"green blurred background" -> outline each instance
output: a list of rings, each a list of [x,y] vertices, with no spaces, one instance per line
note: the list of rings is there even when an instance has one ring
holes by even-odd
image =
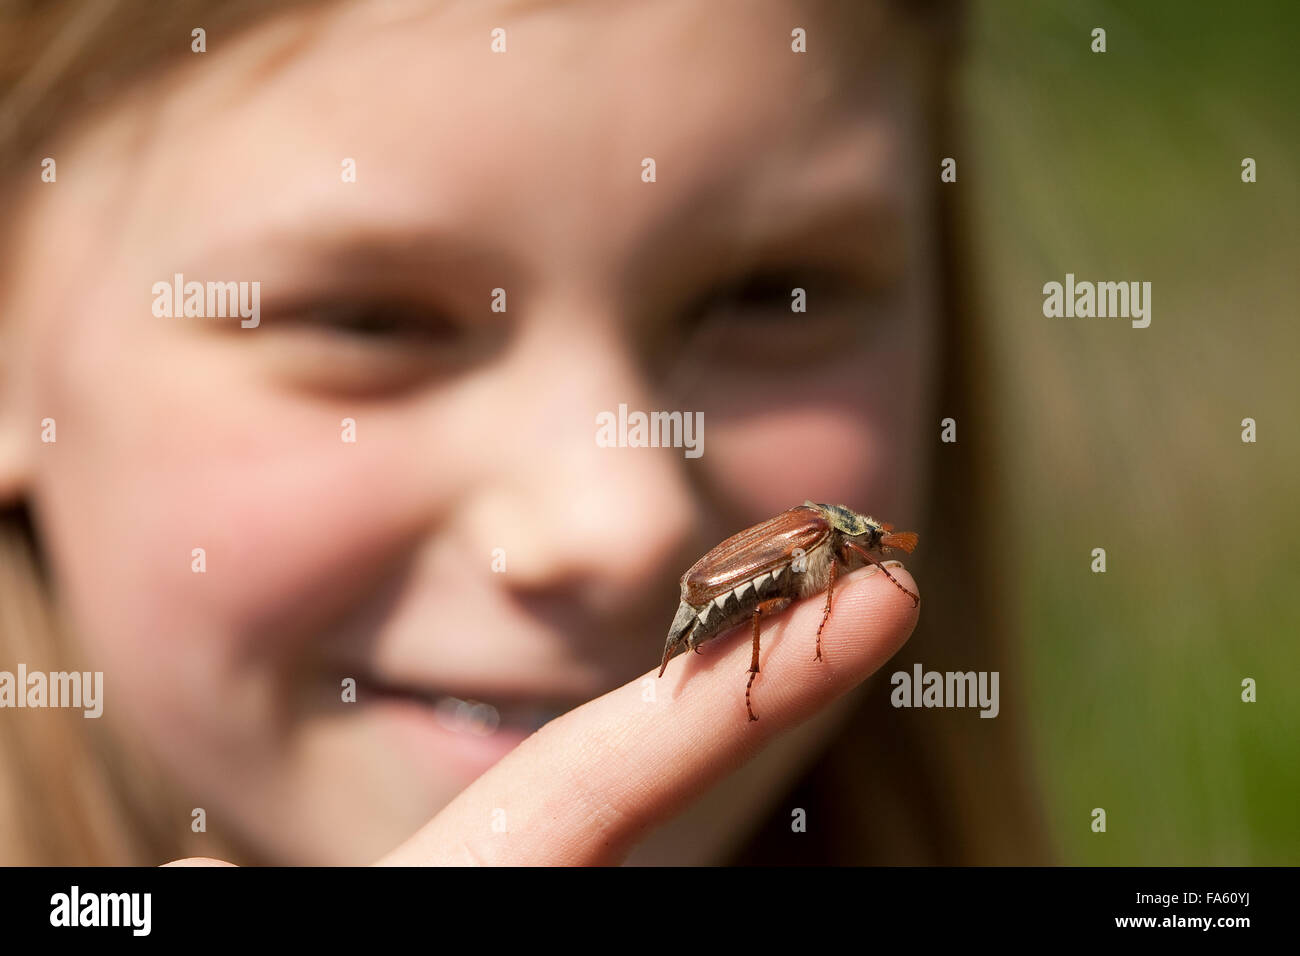
[[[1000,566],[1021,579],[1020,631],[1030,679],[1030,727],[1049,820],[1061,862],[1078,864],[1300,864],[1300,645],[1300,508],[1297,504],[1300,332],[1297,328],[1297,73],[1300,3],[1044,3],[1004,0],[975,6],[963,84],[968,154],[959,159],[958,187],[968,191],[984,327],[994,336],[995,374],[990,383],[1010,460],[998,463],[1007,525],[991,535]],[[1042,285],[1071,272],[1080,280],[1150,280],[1151,327],[1135,330],[1125,319],[1043,317]],[[1107,53],[1090,52],[1092,28],[1107,29]],[[1107,833],[1090,831],[1092,808],[1107,810]],[[1095,546],[1107,549],[1107,573],[1089,570]],[[1241,182],[1242,158],[1257,160],[1257,183]],[[1257,444],[1243,444],[1241,420],[1257,421]],[[1243,704],[1241,681],[1256,679],[1258,702]]]

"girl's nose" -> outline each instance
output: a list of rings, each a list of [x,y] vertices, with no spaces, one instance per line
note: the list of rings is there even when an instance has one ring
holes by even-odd
[[[703,457],[687,457],[688,447],[632,447],[618,424],[622,404],[626,414],[677,411],[699,424],[691,409],[657,409],[652,393],[627,352],[615,344],[593,337],[580,338],[565,350],[562,362],[541,364],[521,380],[537,379],[529,393],[537,397],[519,409],[520,422],[511,475],[497,504],[509,529],[508,584],[526,590],[592,585],[601,602],[616,601],[681,573],[689,559],[696,505],[691,490],[691,470],[701,468]],[[614,445],[609,446],[609,415],[614,417]]]

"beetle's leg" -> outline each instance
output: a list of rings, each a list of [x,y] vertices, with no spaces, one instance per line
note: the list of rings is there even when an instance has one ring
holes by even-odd
[[[752,618],[753,624],[752,653],[750,672],[746,688],[745,697],[746,705],[750,722],[758,719],[754,714],[750,702],[750,693],[753,681],[759,670],[759,652],[760,648],[759,623],[761,611],[757,605],[754,609]]]
[[[821,645],[821,637],[823,628],[831,613],[831,603],[837,568],[837,562],[833,553],[830,560],[829,579],[824,616],[819,626],[816,637],[816,647],[815,660],[822,660]]]
[[[847,546],[861,555],[867,560],[878,567],[894,584],[899,589],[913,599],[914,607],[919,605],[919,596],[905,587],[894,578],[887,568],[871,554],[860,546],[851,542],[846,542]]]
[[[752,620],[753,624],[752,652],[751,665],[745,695],[746,705],[750,721],[757,721],[757,717],[753,712],[750,700],[750,693],[755,676],[759,673],[759,660],[760,642],[759,621],[762,616],[778,613],[790,605],[793,599],[786,597],[780,597],[758,602],[754,609]]]

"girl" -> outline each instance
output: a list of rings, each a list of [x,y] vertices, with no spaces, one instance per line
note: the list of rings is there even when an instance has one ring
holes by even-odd
[[[103,717],[57,708],[0,709],[0,852],[5,863],[155,863],[186,856],[275,863],[1042,862],[1045,857],[1014,714],[1015,670],[975,546],[988,512],[989,428],[973,393],[981,362],[972,329],[958,318],[953,231],[939,191],[955,8],[912,3],[664,2],[158,4],[48,2],[4,24],[5,255],[0,287],[1,668],[103,674]],[[749,637],[715,641],[655,677],[682,570],[721,538],[805,500],[840,503],[921,532],[914,575],[890,568],[923,609],[867,568],[837,582],[821,662],[812,659],[822,600],[805,600],[767,623],[751,724],[743,707]],[[888,671],[864,682],[909,638],[892,668],[1000,672],[1000,715],[892,708]],[[623,407],[699,420],[693,447],[605,447],[595,423]],[[961,442],[938,442],[944,417],[962,421]]]

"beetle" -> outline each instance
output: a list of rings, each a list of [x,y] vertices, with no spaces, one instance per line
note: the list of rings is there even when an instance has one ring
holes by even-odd
[[[874,564],[918,606],[919,596],[900,584],[872,553],[898,549],[911,554],[919,540],[915,532],[894,532],[893,527],[842,505],[807,502],[738,533],[716,546],[687,570],[680,580],[681,601],[667,636],[659,677],[663,676],[669,660],[685,647],[699,652],[699,645],[752,618],[752,656],[745,696],[749,721],[757,721],[750,702],[751,687],[759,670],[759,622],[762,617],[778,613],[796,600],[826,591],[825,611],[817,632],[815,660],[822,660],[821,633],[830,615],[832,594],[837,574]]]

